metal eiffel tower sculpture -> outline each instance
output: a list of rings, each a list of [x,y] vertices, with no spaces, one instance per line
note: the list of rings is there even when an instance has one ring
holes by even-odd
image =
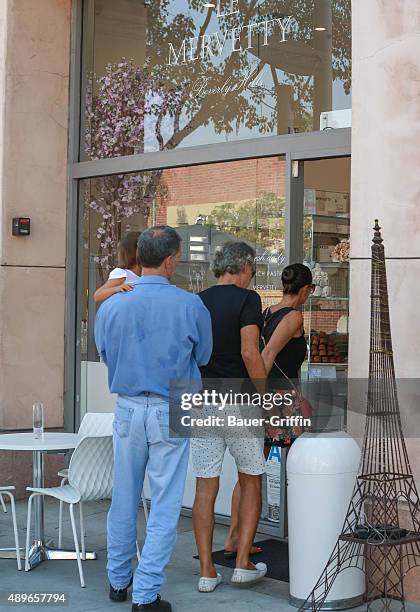
[[[420,565],[420,502],[410,466],[403,434],[397,395],[390,325],[384,248],[379,225],[376,219],[372,250],[371,279],[371,317],[369,374],[366,421],[360,468],[343,527],[332,553],[318,581],[300,609],[321,610],[337,575],[348,567],[357,567],[366,573],[366,588],[365,601],[368,609],[377,611],[390,610],[405,610],[404,595],[404,578],[410,569]],[[399,502],[405,502],[409,517],[407,528],[401,528],[398,507]]]

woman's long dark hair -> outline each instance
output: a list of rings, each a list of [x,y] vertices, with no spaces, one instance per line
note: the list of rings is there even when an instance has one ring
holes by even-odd
[[[312,271],[305,265],[300,263],[296,263],[285,267],[282,273],[283,294],[296,294],[304,287],[312,284]]]

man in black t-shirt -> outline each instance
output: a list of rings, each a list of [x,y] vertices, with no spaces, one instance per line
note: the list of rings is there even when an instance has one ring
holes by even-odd
[[[268,567],[263,563],[253,564],[248,560],[261,512],[261,476],[265,472],[264,443],[263,436],[244,437],[238,429],[226,432],[226,427],[222,432],[193,438],[191,442],[193,467],[197,482],[196,495],[193,510],[193,521],[200,562],[200,577],[198,589],[203,592],[212,591],[221,581],[221,576],[216,571],[212,558],[212,547],[215,501],[217,496],[224,455],[227,446],[238,467],[239,482],[236,488],[236,500],[239,506],[237,524],[233,524],[225,548],[236,552],[236,566],[232,578],[232,583],[253,583],[265,576]],[[255,272],[255,252],[246,242],[228,242],[216,251],[213,264],[213,271],[218,280],[217,284],[199,294],[210,313],[212,321],[213,349],[210,361],[201,370],[204,387],[207,379],[223,379],[224,386],[229,385],[228,379],[241,379],[258,381],[257,386],[267,377],[259,350],[260,333],[262,321],[261,299],[256,292],[247,288]],[[229,413],[238,413],[238,406],[229,406]],[[204,407],[203,416],[207,413]]]
[[[245,378],[252,377],[256,378],[264,372],[261,368],[262,361],[259,352],[258,347],[262,318],[261,312],[262,308],[260,296],[256,292],[233,283],[231,277],[239,276],[228,273],[223,276],[218,284],[203,291],[199,295],[211,314],[213,337],[213,350],[210,360],[207,365],[200,367],[202,378]],[[245,283],[249,275],[249,270],[244,279]]]

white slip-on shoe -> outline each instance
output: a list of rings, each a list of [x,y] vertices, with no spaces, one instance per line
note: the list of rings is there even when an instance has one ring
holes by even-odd
[[[222,576],[218,573],[216,578],[208,577],[200,577],[198,584],[198,591],[201,592],[206,593],[214,591],[217,586],[222,582]]]
[[[266,575],[267,571],[267,564],[260,562],[255,564],[255,569],[249,570],[235,568],[231,580],[231,582],[238,586],[249,586],[259,581]]]

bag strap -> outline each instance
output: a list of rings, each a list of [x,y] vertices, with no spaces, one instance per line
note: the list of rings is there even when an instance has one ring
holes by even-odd
[[[276,362],[274,359],[273,364],[282,375],[291,385],[297,397],[301,400],[303,397],[300,391],[296,386],[292,379],[289,378],[289,377]],[[270,308],[268,306],[264,313],[263,325],[262,327],[261,338],[264,348],[267,346],[267,343],[263,333],[267,323],[267,316],[268,318]]]

